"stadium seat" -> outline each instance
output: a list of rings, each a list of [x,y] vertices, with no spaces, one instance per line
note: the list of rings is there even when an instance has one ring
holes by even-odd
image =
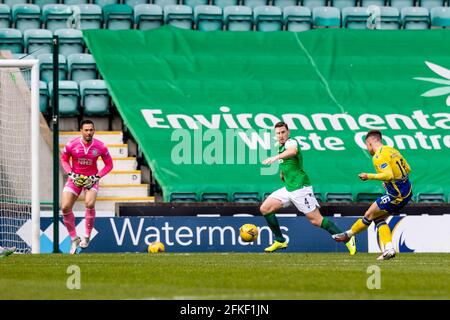
[[[101,7],[103,7],[107,5],[115,4],[119,4],[119,0],[93,0],[92,3]]]
[[[356,197],[356,202],[374,202],[377,198],[381,196],[383,194],[375,193],[358,193]]]
[[[228,197],[227,193],[202,193],[202,194],[201,198],[202,202],[228,202]]]
[[[187,29],[192,29],[194,21],[193,11],[191,7],[183,5],[168,5],[164,7],[164,20],[165,24],[171,25],[178,28]]]
[[[68,116],[75,116],[79,115],[80,111],[78,107],[79,105],[79,95],[78,84],[73,81],[63,80],[58,82],[59,88],[58,96],[59,108],[59,114],[61,117]],[[53,83],[51,80],[48,84],[49,94],[50,100],[53,95]]]
[[[446,6],[446,0],[420,0],[420,7],[422,7],[427,9],[431,12],[431,8],[438,7],[442,7]]]
[[[367,8],[368,7],[372,5],[378,6],[380,7],[385,6],[386,1],[384,0],[361,0],[361,7]]]
[[[255,7],[260,6],[264,6],[268,5],[268,1],[266,0],[241,0],[241,5],[248,7],[249,7],[253,10]]]
[[[89,2],[89,0],[63,0],[60,2],[66,5],[77,5],[88,4]]]
[[[297,6],[299,2],[300,4],[301,2],[301,0],[273,0],[273,5],[281,9],[282,11],[285,7],[292,6]]]
[[[401,17],[402,25],[404,29],[428,29],[430,26],[430,20],[429,13],[428,9],[420,7],[406,7],[401,10]]]
[[[414,7],[415,0],[390,0],[390,6],[393,7],[397,8],[400,12],[401,10],[402,9],[408,7]]]
[[[366,9],[367,8],[355,7],[347,7],[349,8],[344,8],[342,11],[342,27],[350,29],[367,29],[367,19],[369,18],[369,14]]]
[[[26,0],[3,0],[3,3],[7,5],[11,8],[16,4],[24,4],[28,1]]]
[[[256,203],[260,202],[260,200],[258,192],[235,192],[237,193],[233,193],[233,202],[248,203]]]
[[[73,81],[79,82],[85,80],[97,79],[97,70],[95,62],[93,56],[90,54],[72,54],[67,57],[67,62],[69,75],[69,79]]]
[[[312,25],[312,14],[310,9],[306,7],[298,6],[290,6],[283,9],[283,17],[285,26],[287,31],[297,32],[310,30]]]
[[[352,202],[352,194],[350,193],[327,193],[326,196],[326,201],[329,202]]]
[[[39,81],[40,91],[39,100],[40,108],[40,112],[44,113],[42,114],[47,114],[48,112],[48,94],[47,83],[43,81]]]
[[[40,79],[48,83],[53,80],[53,54],[49,53],[40,54],[36,56],[39,61],[40,75]],[[58,58],[58,65],[59,69],[58,80],[67,80],[67,71],[66,58],[60,54]]]
[[[143,4],[147,4],[152,1],[150,0],[124,0],[123,3],[132,7],[133,8],[137,5]]]
[[[333,7],[316,7],[312,9],[313,24],[315,28],[329,28],[331,27],[338,28],[341,26],[341,22],[340,9]]]
[[[25,52],[29,53],[33,53],[37,55],[45,53],[52,53],[53,37],[52,32],[48,30],[44,29],[31,29],[24,32],[24,38]]]
[[[39,6],[41,8],[43,8],[44,5],[51,4],[56,4],[60,1],[56,0],[32,0],[31,3],[32,3]],[[25,3],[26,0],[24,0]]]
[[[230,6],[237,6],[239,4],[239,0],[212,0],[212,5],[218,6],[223,10],[225,7]]]
[[[224,17],[224,23],[227,30],[232,31],[251,31],[253,26],[253,18],[252,9],[248,7],[244,6],[228,6],[223,9]]]
[[[80,82],[79,88],[80,86],[81,103],[83,110],[84,115],[93,116],[104,116],[109,114],[110,98],[106,84],[104,80],[84,80]]]
[[[124,30],[133,29],[134,21],[133,8],[128,5],[122,4],[111,4],[103,6],[103,12],[104,18],[105,28],[112,30]]]
[[[441,203],[445,202],[444,195],[443,193],[436,194],[422,193],[418,193],[417,198],[417,202],[420,203]]]
[[[349,7],[356,7],[357,5],[357,0],[331,0],[332,2],[332,6],[336,8],[337,8],[342,11],[342,9]]]
[[[307,7],[312,10],[313,8],[318,7],[323,7],[327,5],[327,0],[303,0],[302,2],[302,6]]]
[[[11,10],[9,6],[4,4],[0,4],[0,29],[6,28],[10,28],[11,24],[11,18],[10,20],[11,14]]]
[[[31,4],[27,4],[18,4],[14,5],[11,9],[12,16],[12,20],[15,28],[20,30],[22,32],[29,29],[37,29],[41,28],[41,10],[39,6]]]
[[[24,50],[24,46],[22,37],[22,33],[20,30],[14,29],[4,28],[6,29],[0,29],[0,50],[8,50],[12,52],[13,53],[22,53]]]
[[[319,203],[322,202],[323,202],[323,197],[322,193],[314,193],[315,198],[316,198]]]
[[[196,193],[171,193],[169,197],[169,201],[172,202],[197,202],[197,197]]]
[[[85,4],[77,6],[80,8],[80,29],[84,30],[89,29],[98,29],[102,28],[102,24],[103,18],[102,9],[100,6],[93,4]]]
[[[380,7],[381,13],[381,24],[380,22],[381,29],[387,30],[391,30],[400,29],[400,13],[398,9],[394,7]]]
[[[283,15],[281,9],[277,7],[273,6],[258,6],[253,9],[254,19],[254,23],[257,31],[269,32],[270,31],[281,31],[283,28]]]
[[[59,4],[51,4],[45,5],[42,9],[42,17],[45,28],[49,30],[54,31],[58,29],[63,29],[68,28],[68,20],[73,14],[72,10],[69,5]]]
[[[199,5],[194,8],[194,19],[198,30],[203,31],[213,31],[222,30],[223,24],[222,10],[220,7],[211,5]]]
[[[54,35],[57,35],[59,38],[59,53],[67,57],[71,54],[78,53],[84,53],[84,42],[82,32],[81,30],[73,29],[59,29],[54,32]]]
[[[450,26],[450,8],[448,7],[435,7],[430,10],[431,26],[433,28],[449,28]]]
[[[139,4],[134,7],[134,16],[136,28],[142,30],[146,30],[158,28],[164,24],[163,12],[161,7],[157,5],[151,4]]]
[[[209,0],[183,0],[181,4],[189,6],[194,10],[196,6],[203,5],[207,5],[209,4]]]
[[[178,4],[178,0],[153,0],[153,4],[154,4],[158,5],[163,8],[167,5],[176,5]]]

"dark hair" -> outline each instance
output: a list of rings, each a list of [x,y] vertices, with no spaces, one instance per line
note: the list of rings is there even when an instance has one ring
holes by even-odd
[[[85,124],[92,124],[95,128],[94,123],[92,120],[83,120],[82,122],[81,120],[80,126],[80,130],[82,129]]]
[[[378,130],[370,130],[366,135],[365,140],[366,140],[371,137],[377,138],[376,139],[381,141],[382,137],[382,133]]]
[[[284,122],[280,121],[282,122],[279,122],[275,124],[275,128],[284,127],[288,130],[289,130],[288,125]]]

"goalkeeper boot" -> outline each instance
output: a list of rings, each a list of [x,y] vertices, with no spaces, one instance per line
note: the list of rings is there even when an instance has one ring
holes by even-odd
[[[357,251],[355,238],[356,237],[352,236],[349,241],[345,243],[350,253],[350,255],[355,255]]]
[[[85,249],[89,246],[90,238],[88,237],[84,237],[82,241],[81,241],[79,245],[81,247],[79,248]]]
[[[4,247],[2,251],[0,253],[0,258],[6,257],[12,254],[16,251],[16,247],[12,246],[14,247]]]
[[[78,236],[72,240],[70,251],[70,254],[74,254],[78,253],[77,251],[81,240]]]
[[[274,252],[275,251],[279,249],[286,249],[288,244],[287,245],[287,241],[283,242],[280,242],[275,240],[273,244],[265,249],[264,251],[268,253]]]

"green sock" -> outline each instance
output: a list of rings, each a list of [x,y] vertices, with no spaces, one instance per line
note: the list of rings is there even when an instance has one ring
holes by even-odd
[[[320,227],[323,229],[327,230],[331,235],[337,234],[342,232],[340,228],[336,226],[333,222],[324,217]]]
[[[264,215],[264,216],[270,228],[274,234],[275,236],[275,240],[279,242],[285,242],[285,238],[283,236],[279,225],[278,220],[275,214],[276,213],[270,213],[266,215]]]

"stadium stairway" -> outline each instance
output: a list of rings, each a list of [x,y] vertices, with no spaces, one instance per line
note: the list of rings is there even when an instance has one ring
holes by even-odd
[[[149,185],[141,183],[142,174],[140,170],[137,170],[138,163],[135,157],[128,157],[128,145],[123,142],[123,133],[120,131],[96,131],[94,138],[95,138],[105,143],[109,150],[113,159],[114,169],[107,175],[101,179],[99,192],[96,205],[96,211],[108,211],[115,212],[115,202],[154,202],[154,197],[148,196],[149,192]],[[59,145],[61,150],[68,141],[81,135],[78,131],[62,131],[59,137]],[[84,194],[83,192],[74,207],[74,211],[84,211]],[[98,165],[100,171],[105,165],[100,157]]]

